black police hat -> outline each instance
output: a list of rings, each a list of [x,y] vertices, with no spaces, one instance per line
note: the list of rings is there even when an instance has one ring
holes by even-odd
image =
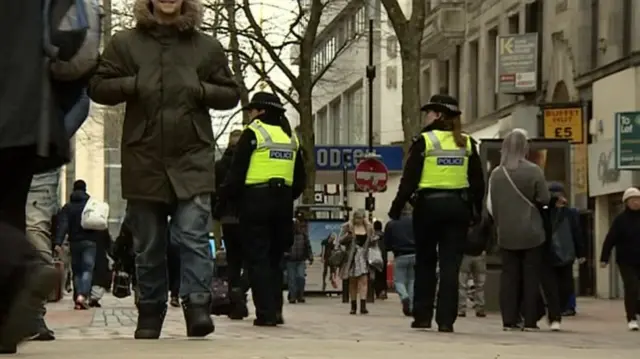
[[[256,92],[252,97],[249,103],[243,107],[243,110],[260,109],[273,109],[282,111],[286,111],[279,97],[273,93],[263,92]]]
[[[445,113],[454,116],[460,115],[461,113],[458,102],[456,99],[448,95],[442,94],[438,94],[432,96],[427,104],[426,104],[421,107],[421,111],[427,111],[431,110],[437,112]]]

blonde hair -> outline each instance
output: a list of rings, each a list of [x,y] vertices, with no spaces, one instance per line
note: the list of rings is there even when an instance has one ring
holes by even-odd
[[[359,210],[355,210],[351,218],[350,223],[353,227],[355,224],[355,219],[358,218],[362,218],[363,220],[363,225],[368,228],[370,225],[369,221],[367,217],[366,212],[364,209],[357,209]]]

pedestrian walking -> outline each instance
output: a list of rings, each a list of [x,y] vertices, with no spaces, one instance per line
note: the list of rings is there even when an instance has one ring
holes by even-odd
[[[436,266],[439,266],[439,286],[437,298],[436,321],[440,332],[453,332],[453,326],[457,316],[459,267],[462,256],[461,244],[465,241],[470,223],[481,217],[484,192],[484,176],[475,143],[470,137],[462,134],[458,101],[447,95],[435,95],[420,109],[426,113],[425,126],[419,135],[414,138],[404,170],[398,192],[389,212],[390,219],[398,219],[405,204],[416,194],[413,215],[416,252],[415,285],[414,289],[413,328],[431,328],[436,287]]]
[[[469,280],[472,280],[473,286],[473,308],[477,317],[481,318],[486,317],[485,306],[485,293],[484,289],[487,271],[486,256],[489,235],[487,226],[484,220],[469,229],[468,235],[468,239],[465,245],[464,252],[460,267],[459,276],[458,317],[465,317],[469,298]]]
[[[395,291],[399,295],[402,305],[402,311],[405,316],[412,316],[414,291],[416,255],[415,253],[416,249],[413,228],[413,220],[412,213],[413,209],[410,204],[406,204],[400,219],[388,221],[384,231],[384,239],[387,249],[393,252],[394,269],[393,267],[394,285]]]
[[[242,320],[248,316],[247,300],[246,295],[249,287],[248,278],[248,273],[245,267],[245,256],[243,247],[242,232],[238,215],[238,209],[235,203],[228,202],[222,203],[216,199],[217,203],[213,214],[214,220],[220,222],[222,227],[222,238],[216,237],[216,240],[221,244],[216,248],[221,248],[222,240],[224,240],[224,249],[227,265],[226,272],[229,285],[229,295],[232,306],[228,316],[233,320]],[[223,184],[231,167],[233,159],[242,131],[235,130],[230,133],[229,137],[228,146],[224,152],[222,158],[215,163],[215,173],[216,193],[220,193]]]
[[[629,330],[634,331],[639,331],[638,318],[639,309],[638,305],[640,290],[640,191],[636,188],[632,187],[625,190],[622,198],[625,208],[623,212],[616,216],[604,241],[600,258],[600,264],[601,268],[606,268],[609,263],[612,251],[615,249],[616,255],[616,261],[623,283],[625,312]]]
[[[500,304],[504,330],[539,330],[537,323],[539,319],[538,300],[540,293],[540,281],[543,269],[542,264],[543,255],[548,249],[544,246],[547,236],[542,210],[550,203],[550,196],[544,176],[540,167],[526,159],[529,149],[526,134],[521,130],[516,129],[510,132],[502,142],[500,165],[494,169],[490,175],[487,208],[496,226],[498,242],[502,256],[502,265],[500,295]],[[550,313],[553,319],[550,325],[557,326],[560,313]],[[524,317],[524,329],[519,325],[521,310]]]
[[[294,237],[291,223],[293,216],[293,201],[301,195],[305,186],[306,178],[303,153],[298,139],[285,116],[285,109],[277,95],[258,91],[244,108],[252,119],[239,138],[231,167],[218,195],[223,207],[230,203],[237,206],[240,220],[242,245],[246,261],[256,313],[255,326],[273,326],[284,323],[282,312],[283,299],[282,292],[283,270],[282,266],[284,253],[293,243]]]
[[[224,49],[218,40],[199,30],[203,14],[203,3],[199,0],[135,0],[132,13],[136,22],[136,27],[116,33],[105,47],[98,67],[90,82],[89,95],[97,103],[111,106],[126,102],[122,139],[122,197],[127,200],[127,221],[135,240],[137,288],[139,297],[137,326],[134,337],[138,339],[156,339],[160,337],[168,300],[167,259],[167,225],[180,248],[181,279],[180,292],[188,337],[203,337],[213,332],[215,328],[210,316],[211,286],[214,269],[208,237],[211,211],[211,195],[214,191],[214,140],[209,111],[234,109],[239,100],[239,89],[232,76]]]
[[[290,304],[301,303],[306,303],[304,296],[306,281],[306,262],[308,261],[311,266],[313,262],[313,254],[309,237],[308,232],[307,224],[302,214],[296,216],[293,223],[294,229],[294,238],[293,245],[289,248],[285,254],[287,279],[288,285],[288,300]]]
[[[369,284],[369,278],[370,268],[368,259],[369,249],[377,246],[376,239],[373,227],[367,219],[365,211],[361,209],[354,212],[350,221],[343,224],[338,239],[339,244],[344,246],[347,257],[341,269],[342,280],[348,280],[351,309],[350,314],[355,315],[357,311],[358,299],[360,303],[360,314],[369,314],[366,303]]]

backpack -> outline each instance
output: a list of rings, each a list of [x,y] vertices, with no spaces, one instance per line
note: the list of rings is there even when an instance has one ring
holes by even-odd
[[[96,200],[90,197],[85,205],[81,215],[81,227],[86,230],[95,230],[100,231],[108,229],[109,206],[107,203]]]
[[[553,230],[551,240],[552,262],[553,266],[563,266],[572,263],[576,257],[575,246],[572,237],[571,223],[570,220],[569,213],[563,211],[556,214],[555,222],[553,224]]]
[[[49,58],[51,75],[54,80],[65,81],[72,81],[77,80],[89,74],[96,66],[98,61],[101,42],[101,8],[98,0],[45,0],[45,27],[44,40],[45,52]]]

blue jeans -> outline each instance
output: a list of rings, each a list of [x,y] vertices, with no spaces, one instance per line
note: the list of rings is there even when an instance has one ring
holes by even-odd
[[[213,276],[214,264],[208,237],[211,209],[210,194],[201,194],[187,200],[180,200],[173,206],[157,202],[129,200],[128,204],[126,218],[133,234],[138,295],[140,304],[166,304],[169,290],[167,260],[168,234],[169,232],[179,252],[180,262],[179,278],[180,282],[179,296],[183,298],[196,293],[210,293]]]
[[[288,299],[293,300],[299,299],[304,297],[304,292],[306,281],[305,277],[306,273],[306,268],[305,261],[287,261],[286,265],[288,286]]]
[[[86,240],[70,242],[71,260],[71,264],[73,275],[74,291],[76,296],[79,295],[89,298],[91,294],[92,280],[97,248],[97,245],[94,241]]]
[[[415,275],[414,267],[416,262],[415,254],[411,254],[409,255],[402,255],[394,258],[394,284],[395,290],[399,295],[401,300],[409,299],[411,310],[413,307],[413,299]]]

